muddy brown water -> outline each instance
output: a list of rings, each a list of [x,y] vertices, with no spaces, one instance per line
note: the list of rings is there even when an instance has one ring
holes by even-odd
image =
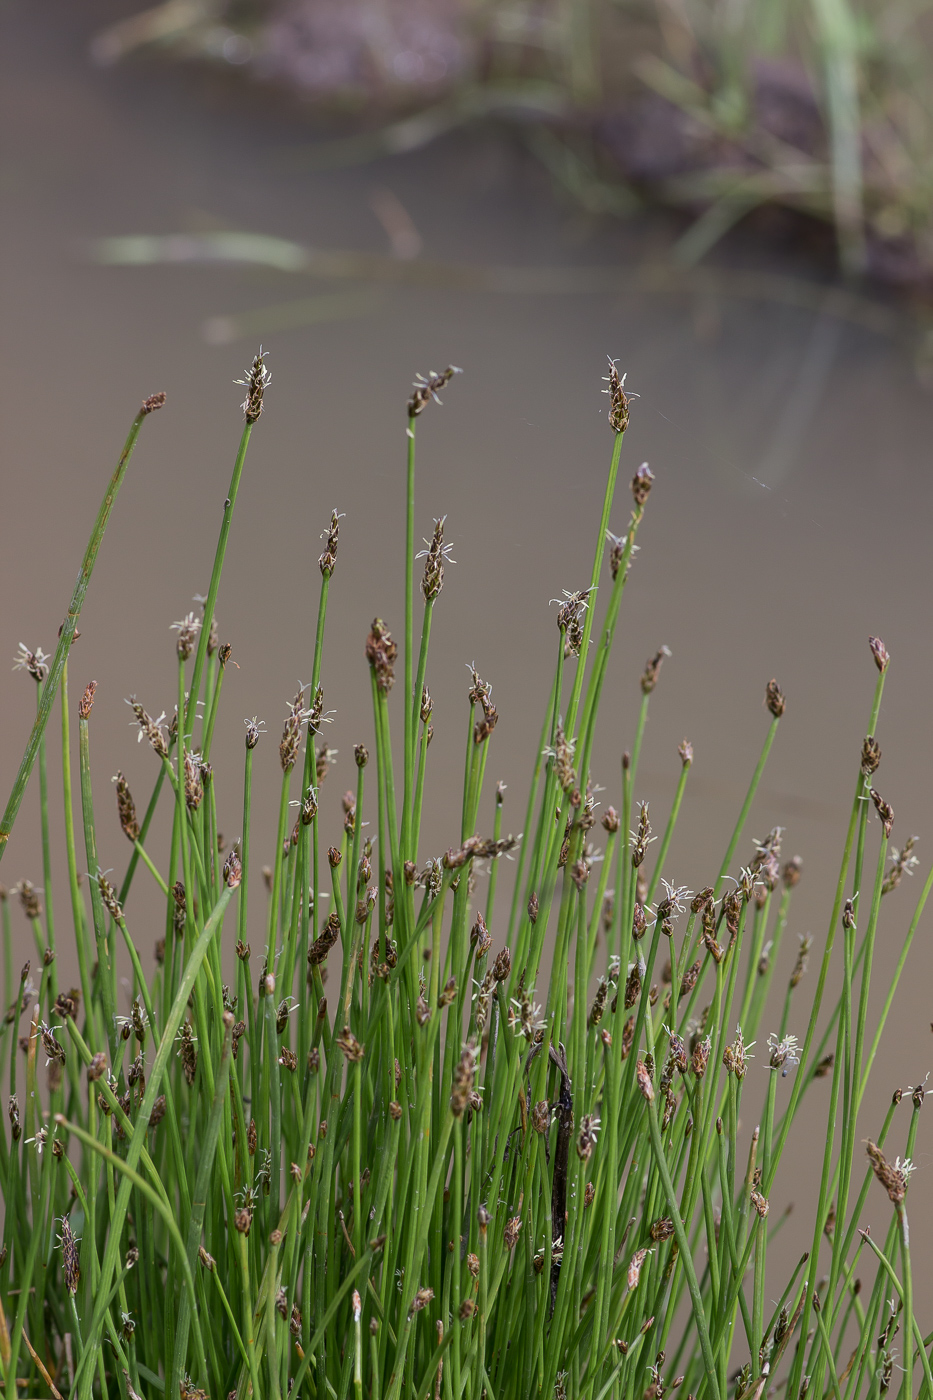
[[[8,670],[20,641],[52,651],[88,531],[130,417],[143,394],[165,388],[170,403],[146,428],[100,556],[72,661],[72,699],[91,677],[99,683],[92,737],[102,866],[122,871],[128,850],[116,822],[110,777],[121,766],[141,804],[155,774],[151,752],[137,745],[124,698],[134,691],[153,713],[174,704],[173,622],[205,588],[239,427],[237,378],[260,336],[270,345],[273,386],[247,462],[218,610],[221,636],[235,646],[214,750],[223,831],[239,834],[243,717],[260,715],[270,730],[258,753],[253,839],[256,860],[273,858],[279,728],[297,681],[310,678],[321,532],[333,507],[346,512],[331,600],[323,678],[338,761],[324,788],[324,817],[339,832],[339,797],[353,779],[352,746],[372,736],[363,642],[373,615],[401,624],[404,402],[413,372],[454,361],[466,370],[418,428],[418,532],[445,512],[454,549],[435,623],[428,682],[437,703],[425,827],[438,853],[457,838],[469,662],[492,682],[501,717],[488,763],[487,821],[496,778],[508,782],[505,828],[517,832],[557,641],[553,597],[587,582],[611,442],[600,392],[607,352],[619,357],[637,394],[623,458],[627,475],[645,458],[657,473],[606,693],[593,773],[617,802],[619,754],[631,741],[644,659],[663,643],[672,649],[654,696],[638,788],[662,824],[677,776],[677,744],[687,734],[697,753],[667,873],[694,889],[714,876],[765,732],[764,684],[778,676],[789,704],[741,849],[777,823],[805,864],[776,986],[782,987],[798,934],[812,930],[820,954],[874,677],[866,638],[882,635],[893,657],[878,731],[884,754],[877,784],[896,809],[895,845],[917,832],[920,871],[882,904],[874,1015],[933,852],[929,543],[933,502],[930,404],[899,341],[778,288],[802,272],[743,252],[740,280],[642,276],[672,241],[667,223],[600,223],[564,205],[518,146],[487,131],[457,135],[398,160],[317,173],[288,171],[282,154],[309,138],[300,118],[195,74],[144,62],[98,71],[86,59],[89,37],[126,6],[14,0],[1,13],[3,367],[0,657],[8,658],[2,689],[0,785],[6,795],[31,721],[32,681]],[[108,235],[240,228],[314,245],[386,253],[373,191],[388,190],[406,209],[431,259],[456,264],[614,269],[604,288],[550,295],[374,283],[342,286],[257,268],[94,266],[87,242]],[[859,1125],[859,1139],[876,1131],[893,1088],[917,1085],[933,1064],[930,915],[916,940]],[[821,1086],[789,1145],[771,1208],[799,1207],[769,1256],[771,1297],[812,1230],[805,1201],[822,1157]],[[338,319],[212,346],[201,330],[208,319],[338,290],[348,298]],[[920,1320],[928,1329],[933,1298],[933,1149],[922,1120],[911,1203]],[[3,864],[3,881],[42,880],[33,783]],[[147,949],[160,921],[141,874],[127,913]],[[59,864],[51,892],[65,944],[67,889]],[[873,1185],[864,1222],[885,1227],[888,1203]],[[17,967],[30,948],[27,923],[14,907]],[[905,1100],[889,1142],[902,1152],[910,1107]],[[624,530],[629,502],[623,487],[611,523]],[[764,1095],[762,1058],[750,1070]]]

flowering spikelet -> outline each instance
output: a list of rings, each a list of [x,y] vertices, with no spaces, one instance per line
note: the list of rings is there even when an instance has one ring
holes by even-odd
[[[190,1023],[187,1019],[182,1025],[180,1033],[181,1047],[179,1052],[186,1081],[189,1085],[193,1084],[197,1067],[197,1053],[194,1043],[194,1037]]]
[[[119,902],[114,888],[102,872],[97,875],[98,888],[104,905],[113,918],[118,921],[123,917],[122,907]]]
[[[563,725],[562,719],[559,718],[556,726],[553,750],[548,751],[555,761],[555,771],[559,785],[566,794],[572,791],[577,787],[577,777],[573,765],[574,747],[574,741],[568,740]]]
[[[322,576],[328,579],[333,575],[337,555],[339,535],[339,521],[342,517],[335,509],[332,513],[330,524],[326,533],[326,546],[319,559],[319,565]]]
[[[646,854],[648,845],[655,839],[651,835],[651,827],[648,815],[648,802],[641,802],[639,806],[639,822],[637,831],[632,833],[633,845],[631,858],[633,866],[637,869],[643,862]]]
[[[636,1066],[636,1077],[639,1089],[643,1096],[650,1104],[654,1099],[655,1093],[649,1070],[645,1062],[639,1059]]]
[[[883,799],[881,795],[875,788],[871,788],[870,793],[887,839],[890,837],[894,819],[893,807]]]
[[[455,1117],[461,1117],[468,1104],[473,1088],[477,1058],[477,1051],[474,1042],[469,1042],[465,1047],[454,1070],[453,1079],[453,1086],[450,1098],[450,1108]]]
[[[890,656],[882,640],[877,637],[869,637],[869,644],[872,655],[879,672],[884,673],[889,665],[890,660]]]
[[[629,422],[629,398],[624,391],[625,375],[620,376],[617,367],[617,362],[609,356],[609,374],[603,377],[609,388],[601,391],[609,396],[610,402],[608,415],[610,427],[615,434],[623,434]]]
[[[589,1114],[584,1114],[580,1121],[580,1127],[577,1142],[577,1153],[581,1161],[588,1162],[592,1154],[600,1124],[599,1118]]]
[[[38,892],[32,882],[27,879],[22,879],[13,887],[12,892],[18,895],[24,913],[30,920],[39,918],[42,912],[42,907]]]
[[[583,644],[585,616],[593,588],[587,588],[572,592],[563,589],[564,600],[552,600],[560,603],[557,619],[558,628],[565,636],[564,657],[579,656]]]
[[[87,720],[89,718],[93,705],[97,687],[97,681],[91,681],[87,685],[78,707],[79,719]]]
[[[897,1158],[893,1166],[886,1160],[878,1146],[873,1141],[868,1140],[866,1149],[874,1174],[887,1193],[892,1204],[898,1205],[905,1199],[909,1177],[914,1168],[910,1160]]]
[[[185,748],[184,753],[184,792],[186,804],[189,810],[193,812],[199,808],[204,796],[201,757],[200,753],[190,751]]]
[[[383,621],[376,617],[366,640],[366,655],[375,675],[377,689],[383,694],[387,694],[392,688],[395,678],[394,666],[397,657],[398,649]]]
[[[660,669],[663,661],[671,656],[671,650],[664,644],[654,656],[647,661],[644,672],[641,678],[641,687],[643,694],[647,695],[653,692],[656,686]]]
[[[123,773],[119,769],[113,780],[116,785],[116,791],[118,814],[121,827],[124,833],[131,842],[135,842],[138,838],[140,830],[133,798]]]
[[[629,1290],[633,1290],[638,1286],[641,1270],[644,1263],[650,1252],[648,1249],[643,1248],[636,1251],[629,1264],[627,1274],[627,1283]]]
[[[80,1269],[78,1244],[67,1217],[63,1217],[60,1237],[63,1261],[63,1275],[66,1289],[72,1297],[76,1294],[81,1275]]]
[[[153,720],[145,710],[142,705],[137,702],[135,695],[131,695],[126,703],[130,705],[139,726],[139,741],[146,738],[157,755],[164,758],[168,755],[168,745],[165,733],[162,727],[165,716],[164,711],[157,720]]]
[[[418,552],[415,557],[425,560],[422,582],[422,594],[426,602],[433,602],[439,594],[443,586],[445,562],[455,562],[450,555],[452,543],[444,544],[444,531],[446,515],[435,520],[434,534],[430,542],[425,539],[426,549]]]
[[[245,378],[233,382],[246,389],[246,396],[241,406],[247,423],[251,425],[257,421],[263,410],[264,393],[271,380],[271,375],[265,364],[266,353],[260,348],[250,367],[245,373]]]
[[[194,613],[189,612],[184,618],[171,624],[170,630],[176,630],[178,634],[176,648],[178,659],[182,661],[189,659],[194,650],[201,624],[200,620],[195,617]]]
[[[780,719],[785,710],[786,704],[784,695],[776,680],[772,679],[768,684],[766,690],[765,702],[770,712],[775,719]]]
[[[430,371],[427,376],[417,373],[413,385],[413,392],[408,400],[407,409],[409,419],[413,419],[420,415],[431,401],[441,404],[438,394],[452,379],[456,374],[463,373],[460,368],[450,365],[441,373]]]
[[[309,967],[318,966],[325,961],[329,952],[340,936],[340,920],[335,910],[330,915],[319,936],[310,946],[307,957]]]
[[[309,713],[303,705],[304,687],[300,687],[289,707],[289,712],[284,725],[280,748],[280,761],[283,773],[289,772],[295,763],[300,743],[300,735],[302,724],[309,718]]]
[[[365,1046],[361,1044],[348,1026],[344,1026],[342,1033],[335,1037],[335,1042],[350,1063],[358,1063],[364,1058]]]
[[[631,483],[632,494],[637,509],[643,509],[651,490],[654,480],[654,476],[647,463],[643,463],[636,472]]]
[[[918,838],[910,835],[901,851],[896,848],[891,848],[891,863],[882,885],[882,894],[889,893],[899,885],[904,874],[911,875],[918,862],[917,858],[912,852]]]
[[[47,678],[49,657],[38,647],[35,652],[30,651],[24,644],[20,642],[18,652],[14,660],[13,669],[26,669],[36,682],[41,684]]]
[[[223,869],[223,878],[227,887],[234,889],[240,885],[242,878],[242,862],[238,844],[234,844],[225,861]]]

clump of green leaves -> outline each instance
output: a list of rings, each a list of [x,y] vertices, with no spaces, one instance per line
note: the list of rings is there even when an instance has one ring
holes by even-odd
[[[904,937],[880,1022],[871,1036],[867,1003],[883,900],[911,869],[913,842],[890,849],[894,810],[874,785],[881,757],[876,727],[890,657],[872,638],[876,679],[865,743],[855,735],[856,785],[819,971],[805,979],[812,942],[802,939],[776,1022],[772,990],[801,863],[782,860],[780,829],[741,850],[747,818],[786,704],[776,680],[765,687],[769,722],[748,793],[712,883],[695,894],[669,879],[671,845],[694,755],[685,741],[660,841],[638,784],[642,737],[666,648],[647,662],[633,747],[623,755],[615,805],[599,806],[591,763],[603,686],[628,573],[654,480],[646,466],[635,472],[618,534],[615,495],[630,404],[615,364],[607,375],[612,454],[589,582],[559,600],[553,686],[544,698],[521,842],[504,830],[504,789],[486,794],[486,768],[498,718],[489,683],[472,671],[458,837],[445,852],[430,847],[421,823],[434,707],[427,687],[432,626],[450,553],[440,517],[425,551],[415,555],[415,425],[456,371],[419,378],[409,404],[403,645],[378,617],[365,640],[373,710],[372,748],[359,744],[341,831],[321,831],[317,793],[328,767],[322,677],[329,590],[338,574],[339,514],[327,527],[311,681],[292,699],[277,752],[282,792],[263,924],[250,923],[252,771],[272,750],[257,720],[247,721],[242,779],[214,771],[210,753],[229,651],[213,620],[241,473],[269,380],[261,352],[245,378],[244,425],[202,618],[177,623],[177,709],[171,722],[129,702],[153,756],[153,788],[142,818],[124,777],[117,775],[117,815],[132,852],[119,887],[99,870],[90,760],[94,685],[86,688],[76,710],[82,851],[74,833],[68,657],[77,608],[54,660],[23,648],[22,665],[37,685],[38,721],[10,804],[13,815],[38,757],[46,890],[52,865],[44,726],[57,693],[62,701],[65,850],[81,987],[58,987],[54,912],[27,880],[15,889],[35,936],[37,963],[13,977],[9,897],[3,899],[7,1012],[0,1047],[9,1064],[9,1133],[0,1135],[4,1220],[0,1275],[0,1366],[6,1396],[23,1384],[69,1395],[216,1397],[563,1397],[760,1396],[779,1383],[792,1395],[875,1396],[902,1366],[902,1395],[933,1394],[927,1348],[914,1310],[906,1204],[923,1087],[914,1088],[903,1159],[887,1146],[900,1093],[863,1154],[857,1118],[890,1004],[933,880],[928,879]],[[777,1287],[769,1274],[770,1202],[802,1097],[816,1088],[826,1098],[827,1132],[809,1252]],[[143,877],[165,920],[154,966],[140,954],[125,906]],[[891,1228],[881,1244],[858,1228],[874,1176],[891,1200]],[[156,820],[171,828],[168,865],[160,870],[145,847]],[[499,860],[517,854],[511,907],[497,898]],[[234,808],[243,836],[223,851],[217,812]],[[396,776],[390,730],[402,706],[403,762]],[[421,637],[416,647],[415,578],[422,557]],[[129,971],[129,1004],[122,1005],[118,967]],[[556,971],[538,991],[546,947]],[[759,1124],[740,1149],[740,1116]]]

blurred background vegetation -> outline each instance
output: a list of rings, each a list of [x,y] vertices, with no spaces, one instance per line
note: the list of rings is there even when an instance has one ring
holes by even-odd
[[[245,78],[287,91],[336,120],[333,138],[292,154],[296,165],[346,164],[413,150],[464,124],[493,120],[515,126],[561,187],[590,212],[626,215],[642,201],[673,207],[688,216],[674,255],[688,265],[700,259],[735,225],[752,219],[771,236],[801,240],[822,258],[834,257],[844,273],[925,294],[933,277],[933,71],[926,0],[435,0],[168,0],[102,29],[92,47],[96,61],[110,65],[144,48],[238,72]]]

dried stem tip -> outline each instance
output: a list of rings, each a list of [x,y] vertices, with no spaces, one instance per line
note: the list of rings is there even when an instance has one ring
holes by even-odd
[[[770,712],[775,719],[780,719],[785,710],[785,697],[776,680],[772,678],[766,688],[765,702]]]
[[[430,372],[426,377],[418,372],[413,383],[413,392],[408,401],[407,408],[409,418],[414,419],[422,413],[430,401],[441,403],[438,394],[451,380],[457,374],[462,373],[461,369],[451,365],[443,373]]]
[[[271,380],[271,375],[265,364],[266,353],[261,347],[251,366],[245,373],[246,378],[233,381],[247,390],[246,396],[241,406],[248,424],[254,424],[262,414],[264,393]]]

